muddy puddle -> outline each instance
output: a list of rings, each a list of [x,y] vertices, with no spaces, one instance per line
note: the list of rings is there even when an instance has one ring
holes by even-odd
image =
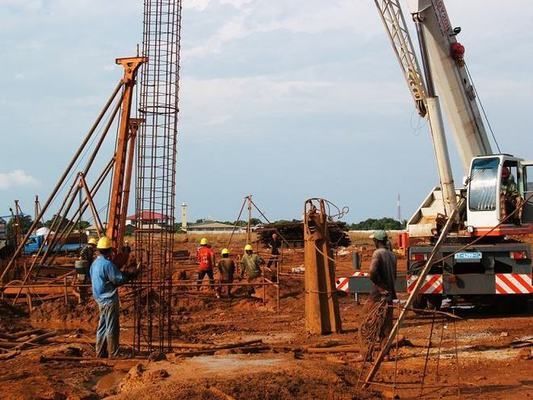
[[[252,370],[256,370],[262,368],[268,369],[276,366],[277,365],[282,365],[285,361],[285,357],[257,358],[251,359],[236,355],[230,355],[226,356],[219,356],[211,357],[207,356],[201,357],[196,357],[187,362],[188,366],[201,369],[205,373],[213,373],[222,372],[227,373],[235,371]]]

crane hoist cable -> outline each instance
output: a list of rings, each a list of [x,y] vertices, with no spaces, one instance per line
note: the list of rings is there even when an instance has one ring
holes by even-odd
[[[465,62],[464,66],[468,76],[470,80],[476,97],[477,97],[478,101],[478,102],[483,113],[484,118],[487,123],[489,129],[494,142],[498,150],[498,153],[502,153],[501,149],[497,140],[491,124],[486,112],[485,109],[473,80],[472,76]]]

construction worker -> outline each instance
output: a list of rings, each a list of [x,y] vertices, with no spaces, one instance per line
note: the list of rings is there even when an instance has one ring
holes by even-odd
[[[121,269],[129,265],[135,264],[136,260],[132,257],[132,249],[128,241],[124,241],[124,243],[120,250],[113,257],[113,261],[118,268]]]
[[[215,255],[213,251],[208,244],[208,240],[206,238],[202,238],[200,242],[200,246],[197,251],[198,272],[197,286],[197,290],[200,290],[201,285],[204,278],[207,275],[209,279],[210,287],[214,290],[214,281],[213,268],[215,264]]]
[[[92,237],[90,238],[89,238],[87,243],[81,250],[79,255],[79,259],[87,261],[89,266],[91,265],[94,259],[95,255],[95,251],[97,243],[97,239],[93,237]]]
[[[128,241],[124,241],[124,245],[122,247],[122,253],[130,255],[132,251],[132,249]]]
[[[136,276],[136,273],[131,273],[121,272],[118,268],[111,260],[113,251],[111,239],[105,236],[99,239],[96,247],[99,253],[98,257],[94,260],[90,268],[90,274],[93,296],[99,308],[100,317],[96,335],[96,353],[97,357],[117,357],[119,350],[119,333],[120,329],[119,322],[119,304],[118,287]]]
[[[251,244],[246,244],[244,249],[245,253],[241,259],[241,271],[240,275],[241,279],[243,278],[245,273],[247,275],[247,279],[249,283],[256,281],[262,274],[260,266],[266,262],[258,255],[253,253],[253,248]],[[250,295],[255,292],[254,287],[249,287],[248,294]]]
[[[392,301],[397,298],[395,288],[395,283],[397,271],[397,260],[395,255],[390,249],[389,239],[387,233],[383,230],[378,230],[369,237],[373,239],[376,249],[373,254],[369,270],[369,277],[373,284],[373,287],[369,297],[369,303],[366,309],[371,312],[373,308],[372,306],[379,303],[384,302],[385,311],[383,316],[384,320],[380,334],[381,341],[388,336],[392,328],[393,316]]]
[[[277,233],[273,233],[271,237],[271,239],[269,243],[269,246],[271,250],[271,256],[268,261],[267,266],[270,269],[273,263],[276,267],[277,267],[280,254],[280,249],[282,245],[282,242],[278,237]]]
[[[505,166],[502,169],[500,189],[501,196],[500,197],[501,218],[504,219],[518,208],[520,209],[507,222],[515,223],[519,225],[521,220],[522,212],[522,203],[523,201],[513,176],[509,167]]]
[[[233,284],[233,278],[235,270],[235,264],[234,260],[230,258],[230,253],[228,249],[224,248],[221,252],[222,259],[219,261],[217,266],[220,274],[219,283],[223,284],[226,283]],[[218,298],[224,291],[224,287],[226,288],[226,295],[231,298],[231,286],[222,286],[222,285],[218,287],[217,296]]]

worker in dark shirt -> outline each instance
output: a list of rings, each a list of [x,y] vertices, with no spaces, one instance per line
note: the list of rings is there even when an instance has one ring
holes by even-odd
[[[371,305],[386,300],[387,306],[380,336],[382,340],[388,336],[392,328],[393,316],[393,311],[392,306],[393,300],[397,298],[395,288],[395,283],[397,272],[397,260],[395,254],[390,250],[390,242],[387,234],[384,230],[379,230],[369,237],[373,239],[376,249],[373,254],[369,270],[369,276],[373,286],[369,299],[370,304],[368,310],[372,309]]]
[[[92,263],[95,257],[95,253],[97,242],[96,238],[89,238],[87,244],[82,248],[80,252],[79,259],[87,261],[89,268]]]
[[[273,263],[276,267],[277,267],[280,254],[280,249],[282,245],[282,242],[278,237],[277,233],[273,233],[271,237],[271,239],[268,245],[270,247],[271,251],[271,256],[268,261],[267,266],[270,269]]]
[[[230,258],[230,253],[228,249],[224,248],[221,252],[222,259],[218,262],[217,266],[219,271],[219,284],[229,284],[233,283],[235,270],[236,268],[234,260]],[[217,297],[220,297],[222,293],[226,292],[227,297],[232,297],[231,290],[231,286],[224,286],[220,285],[217,290]]]
[[[522,206],[523,200],[521,196],[516,183],[509,167],[505,165],[502,170],[500,189],[500,198],[501,220],[506,219],[509,215],[513,214],[513,217],[509,219],[508,223],[512,223],[520,225],[522,214]],[[518,211],[514,211],[518,209]]]

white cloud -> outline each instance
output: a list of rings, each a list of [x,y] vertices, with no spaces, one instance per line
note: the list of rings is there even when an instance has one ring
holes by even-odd
[[[199,11],[203,11],[215,2],[211,0],[188,0],[183,3],[183,7],[186,9],[191,9]],[[217,3],[224,5],[230,5],[237,9],[241,9],[244,6],[254,2],[256,0],[218,0]]]
[[[189,48],[183,48],[183,58],[196,57],[203,57],[213,53],[219,53],[225,45],[239,39],[245,38],[257,30],[252,28],[246,23],[251,11],[241,10],[237,16],[227,18],[229,19],[223,22],[220,27],[202,44]]]
[[[27,11],[35,11],[41,9],[43,6],[43,0],[0,0],[0,6],[8,6],[22,10]]]
[[[183,8],[187,9],[191,9],[199,11],[203,11],[204,10],[209,6],[210,0],[191,0],[189,1],[185,1],[183,4]]]
[[[5,172],[0,172],[0,190],[10,189],[10,188],[18,186],[24,186],[33,185],[37,184],[37,180],[33,177],[22,170],[16,168],[16,170]]]
[[[244,0],[219,0],[219,4],[230,4],[235,7],[236,14],[227,17],[219,28],[206,40],[202,44],[189,48],[185,48],[183,53],[185,57],[201,57],[220,52],[225,45],[256,33],[265,33],[277,31],[300,34],[310,34],[323,33],[344,30],[349,34],[364,38],[375,34],[381,29],[378,15],[373,5],[365,2],[355,2],[351,0],[336,0],[332,2],[325,2],[317,0],[292,0],[288,3],[283,1],[273,2],[267,2]],[[215,3],[212,1],[201,1],[202,7],[196,7],[196,11],[203,11]]]
[[[0,20],[7,22],[22,22],[26,19],[34,17],[43,17],[58,22],[64,22],[72,18],[87,18],[91,16],[100,16],[109,18],[126,15],[131,15],[138,14],[139,10],[142,10],[143,5],[143,1],[119,0],[46,0],[0,0]]]
[[[182,97],[187,98],[187,102],[182,104],[182,118],[188,119],[188,115],[201,115],[201,119],[196,119],[191,123],[207,126],[225,125],[229,127],[231,121],[239,120],[244,118],[273,117],[289,113],[296,115],[326,115],[334,119],[338,114],[365,115],[371,113],[377,115],[396,115],[403,112],[409,105],[408,91],[403,90],[401,81],[358,80],[349,82],[329,80],[299,80],[282,77],[259,76],[255,77],[220,79],[183,79],[182,84]],[[199,134],[210,135],[216,132],[208,130],[199,130]],[[357,97],[353,93],[364,93],[365,96]],[[381,93],[390,93],[385,98]]]

